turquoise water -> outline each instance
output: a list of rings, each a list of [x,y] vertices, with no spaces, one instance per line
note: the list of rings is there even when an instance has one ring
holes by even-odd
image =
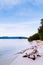
[[[29,44],[28,45],[29,42],[25,39],[11,39],[13,40],[9,39],[2,39],[4,40],[0,40],[0,65],[9,65],[13,59],[17,58],[17,55],[14,54],[19,51],[27,48]]]

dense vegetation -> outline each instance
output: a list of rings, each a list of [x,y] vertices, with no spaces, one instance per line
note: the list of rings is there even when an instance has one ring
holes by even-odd
[[[40,38],[38,33],[37,33],[33,35],[28,38],[29,41],[37,40],[38,39],[39,41]]]
[[[36,33],[28,38],[29,41],[37,40],[41,39],[39,40],[43,40],[43,19],[41,19],[41,26],[39,26],[38,31],[38,33]]]
[[[43,40],[43,19],[41,19],[41,25],[38,29],[39,37],[40,35],[40,40]]]

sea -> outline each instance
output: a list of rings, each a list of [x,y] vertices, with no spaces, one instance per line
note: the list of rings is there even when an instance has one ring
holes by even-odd
[[[28,40],[26,39],[0,39],[0,65],[10,65],[11,62],[16,59],[18,55],[16,55],[16,53],[27,48],[28,48],[29,44]]]

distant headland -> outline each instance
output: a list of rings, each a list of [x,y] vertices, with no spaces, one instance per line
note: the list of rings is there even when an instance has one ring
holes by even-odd
[[[27,37],[19,36],[11,37],[7,36],[4,36],[0,37],[0,39],[27,39]]]

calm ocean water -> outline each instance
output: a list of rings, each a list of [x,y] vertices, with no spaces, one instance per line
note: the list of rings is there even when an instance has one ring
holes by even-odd
[[[9,65],[13,59],[14,59],[18,56],[14,55],[14,54],[19,51],[25,49],[29,46],[29,42],[25,39],[4,39],[0,40],[0,65]]]

